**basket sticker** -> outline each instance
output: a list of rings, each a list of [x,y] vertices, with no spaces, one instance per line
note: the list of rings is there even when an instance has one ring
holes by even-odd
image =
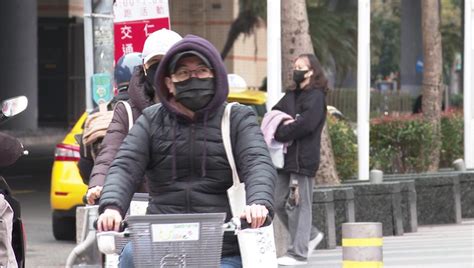
[[[148,201],[131,201],[130,208],[130,215],[145,215],[148,205]]]
[[[152,224],[152,238],[153,242],[162,242],[183,241],[195,241],[199,240],[199,235],[200,223],[177,223],[175,224]]]

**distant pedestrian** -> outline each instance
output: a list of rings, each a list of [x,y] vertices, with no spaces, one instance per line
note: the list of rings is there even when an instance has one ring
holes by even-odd
[[[294,63],[293,79],[296,85],[287,91],[283,98],[272,108],[290,115],[293,119],[285,120],[279,125],[274,136],[275,141],[288,144],[287,151],[284,158],[284,166],[279,172],[275,197],[277,214],[291,235],[291,242],[285,256],[278,258],[279,265],[306,265],[308,257],[323,237],[323,233],[319,232],[312,224],[312,191],[314,183],[314,178],[319,166],[321,133],[326,119],[326,107],[325,96],[327,89],[327,80],[317,59],[313,54],[301,54]]]
[[[412,114],[416,114],[423,113],[422,107],[423,97],[421,93],[415,100],[412,109]],[[441,105],[441,110],[444,111],[446,110],[446,106],[445,103],[446,101],[443,97]]]

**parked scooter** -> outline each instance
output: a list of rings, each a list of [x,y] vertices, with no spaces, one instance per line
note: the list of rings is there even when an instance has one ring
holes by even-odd
[[[5,179],[1,176],[3,168],[7,167],[13,164],[23,155],[29,154],[15,137],[0,132],[0,195],[4,195],[0,200],[0,214],[0,244],[0,267],[25,267],[25,239],[23,225],[21,217],[20,203],[13,197],[12,192]],[[24,96],[20,96],[2,101],[1,103],[0,120],[0,124],[2,124],[14,116],[20,113],[26,109],[29,100]],[[11,248],[7,244],[1,243],[11,238]],[[9,264],[5,263],[4,265],[1,261],[9,258]],[[7,256],[12,254],[10,250],[13,250],[14,258]],[[11,234],[6,233],[11,230]]]

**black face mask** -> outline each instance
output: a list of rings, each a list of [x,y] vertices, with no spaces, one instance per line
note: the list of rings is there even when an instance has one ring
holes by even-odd
[[[150,66],[146,71],[146,78],[148,82],[152,85],[154,85],[154,80],[157,69],[159,65],[159,62],[157,62]]]
[[[174,83],[176,90],[176,100],[182,104],[186,107],[193,111],[197,111],[205,107],[211,100],[215,94],[214,82],[214,78],[204,78],[202,79],[194,77],[189,78],[189,79],[179,82]]]
[[[299,88],[299,84],[305,80],[306,78],[304,77],[305,75],[309,70],[294,70],[293,73],[293,79],[294,81],[297,85]]]

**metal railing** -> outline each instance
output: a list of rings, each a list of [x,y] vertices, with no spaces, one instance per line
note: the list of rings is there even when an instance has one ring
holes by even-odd
[[[413,97],[409,94],[397,91],[391,91],[384,93],[377,91],[372,91],[370,95],[370,111],[371,117],[376,117],[384,114],[405,113],[412,113]],[[357,121],[357,89],[347,88],[330,90],[327,95],[327,104],[335,107],[343,113],[349,120],[354,122]]]

